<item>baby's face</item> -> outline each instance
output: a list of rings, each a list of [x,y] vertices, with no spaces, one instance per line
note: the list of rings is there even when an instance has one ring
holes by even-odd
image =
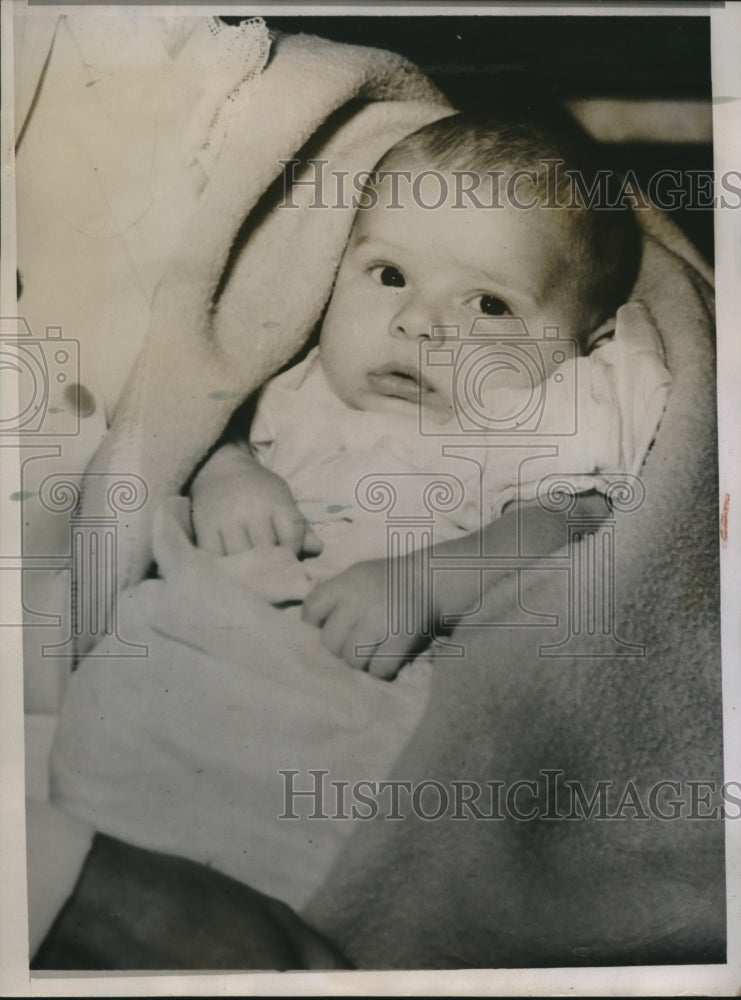
[[[477,315],[522,317],[533,337],[541,338],[543,326],[559,326],[561,338],[579,339],[585,331],[585,313],[569,279],[569,225],[565,210],[518,210],[511,205],[501,208],[452,208],[451,201],[435,210],[414,203],[409,184],[400,184],[400,208],[388,208],[388,189],[381,188],[377,206],[359,213],[340,267],[320,336],[320,357],[331,388],[347,404],[355,409],[410,414],[422,404],[433,421],[444,424],[453,414],[450,373],[433,367],[420,371],[420,339],[429,338],[433,327],[457,327],[465,337]],[[436,196],[422,188],[422,197],[430,204]],[[406,169],[423,170],[423,166],[405,164]]]

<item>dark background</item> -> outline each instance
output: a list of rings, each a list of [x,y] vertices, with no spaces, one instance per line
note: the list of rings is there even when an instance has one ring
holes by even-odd
[[[711,99],[710,32],[709,17],[537,16],[305,16],[265,18],[271,28],[285,32],[316,34],[333,40],[388,49],[401,53],[423,69],[457,108],[464,109],[496,98],[498,92],[527,99],[529,94],[560,99],[600,97]],[[631,168],[643,183],[655,170],[713,170],[712,145],[700,143],[691,144],[645,142],[603,146],[605,165],[617,170]],[[674,220],[686,231],[709,261],[713,260],[713,217],[711,209],[673,211]],[[223,17],[226,22],[238,22],[240,17]]]

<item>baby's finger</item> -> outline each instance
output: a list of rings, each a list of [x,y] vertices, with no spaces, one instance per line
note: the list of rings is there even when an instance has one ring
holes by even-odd
[[[199,526],[198,521],[194,520],[194,527],[196,543],[198,547],[217,555],[224,555],[223,544],[221,534],[217,527],[210,525]]]
[[[288,548],[296,555],[300,553],[306,527],[304,520],[296,507],[282,507],[274,512],[272,521],[275,534],[279,544]]]
[[[252,518],[245,526],[245,530],[247,534],[250,547],[274,547],[278,541],[271,516]]]
[[[245,527],[241,523],[236,525],[223,526],[220,531],[221,540],[224,554],[229,555],[235,554],[250,548],[254,546],[250,536]]]
[[[367,669],[370,674],[380,679],[387,680],[393,680],[399,672],[406,659],[406,654],[397,654],[391,655],[376,648],[370,656],[367,663]]]
[[[332,581],[317,585],[305,599],[302,608],[302,617],[304,621],[317,627],[321,627],[323,623],[336,603],[336,595],[331,585]]]
[[[321,639],[324,646],[335,655],[345,660],[350,666],[354,666],[352,659],[348,660],[342,655],[347,645],[351,645],[354,649],[354,643],[348,644],[348,639],[352,636],[354,622],[347,610],[341,606],[336,606],[326,619],[321,628]]]
[[[191,497],[190,504],[190,519],[194,542],[198,547],[216,554],[222,554],[221,545],[221,538],[213,516],[208,516],[208,506],[197,503]]]
[[[317,555],[321,553],[323,549],[323,543],[313,529],[307,524],[303,540],[302,551],[308,555]]]
[[[367,670],[370,657],[373,647],[368,645],[358,633],[358,628],[351,629],[343,645],[340,655],[344,662],[353,669],[362,670]]]

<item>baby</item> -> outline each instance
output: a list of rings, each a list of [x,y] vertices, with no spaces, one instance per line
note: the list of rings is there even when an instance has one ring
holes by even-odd
[[[665,371],[640,323],[612,319],[632,289],[638,258],[638,237],[630,213],[546,207],[554,199],[544,159],[560,158],[590,181],[594,171],[578,143],[539,126],[452,117],[416,132],[389,151],[377,170],[409,172],[393,198],[379,175],[367,190],[369,208],[359,210],[320,329],[318,346],[262,388],[248,432],[241,428],[206,461],[190,488],[196,542],[224,558],[195,560],[219,586],[226,613],[194,622],[190,642],[169,639],[166,608],[153,612],[158,627],[146,628],[148,657],[121,671],[117,659],[85,659],[75,674],[55,747],[55,801],[119,840],[202,862],[302,911],[331,876],[349,837],[366,816],[348,808],[347,822],[317,822],[309,775],[330,775],[335,787],[384,786],[396,775],[409,740],[436,738],[422,725],[446,656],[465,671],[463,629],[448,640],[450,625],[491,624],[480,613],[487,582],[514,589],[524,581],[503,576],[512,555],[547,555],[565,545],[567,515],[548,512],[538,504],[538,485],[550,474],[571,485],[590,515],[606,514],[604,473],[638,471],[660,417]],[[488,171],[530,171],[513,195],[539,206],[525,211],[505,196],[501,208],[456,207],[455,170],[485,176]],[[543,365],[512,372],[516,352],[498,351],[507,338],[478,336],[481,327],[517,326],[521,319],[540,348]],[[495,429],[504,417],[508,436],[470,433],[460,422],[461,386]],[[449,201],[432,210],[439,188],[412,181],[433,168],[449,180]],[[539,424],[523,404],[545,386]],[[491,634],[492,662],[509,630]],[[466,369],[473,341],[483,364]],[[508,558],[485,570],[480,556]],[[149,598],[137,588],[133,616]],[[172,592],[153,580],[154,594]],[[563,389],[576,374],[575,393]]]
[[[355,484],[364,473],[406,468],[396,443],[412,462],[433,443],[440,457],[439,441],[421,439],[420,423],[445,430],[456,418],[449,368],[421,365],[420,343],[450,335],[452,344],[480,317],[520,317],[534,338],[542,338],[543,327],[557,327],[560,341],[576,343],[579,355],[591,352],[631,289],[638,270],[640,240],[630,211],[602,212],[574,201],[566,170],[580,171],[588,183],[596,172],[586,140],[540,123],[453,116],[425,127],[394,146],[379,163],[366,190],[368,207],[359,210],[312,354],[263,389],[249,439],[221,445],[199,472],[191,491],[194,530],[199,546],[226,556],[260,545],[286,547],[309,568],[333,541],[307,514],[308,489],[347,529],[335,539],[341,558],[315,582],[303,602],[302,619],[320,629],[324,646],[352,666],[389,679],[430,640],[424,628],[396,636],[394,648],[377,657],[373,647],[387,632],[388,558],[383,545],[371,553],[350,544],[351,502],[339,487],[340,465],[357,447],[362,457],[349,467]],[[513,553],[517,531],[527,537],[531,551],[546,555],[564,544],[563,520],[517,493],[517,474],[505,449],[487,451],[483,491],[505,497],[499,505],[473,500],[479,520],[461,513],[444,541],[437,532],[434,556]],[[481,576],[469,571],[436,574],[431,614],[438,623],[475,608],[481,599]],[[616,455],[609,440],[589,449],[579,437],[556,468],[583,475],[608,470]],[[502,178],[508,194],[490,208],[481,188],[478,202],[455,194],[465,176]],[[411,592],[425,594],[425,561],[398,554],[400,575],[412,575]],[[588,433],[592,424],[589,369],[581,369],[580,426]],[[503,395],[528,388],[506,373],[499,377]],[[561,160],[561,183],[554,190],[548,167]],[[382,174],[396,172],[398,187],[392,198]],[[619,414],[602,415],[594,426],[620,425]],[[448,198],[434,209],[441,178],[447,181]],[[605,510],[603,499],[587,492],[581,502]],[[323,457],[312,465],[311,452],[319,449]],[[416,186],[408,181],[432,171]]]

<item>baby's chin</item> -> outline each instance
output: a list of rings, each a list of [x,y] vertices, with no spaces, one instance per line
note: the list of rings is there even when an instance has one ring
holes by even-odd
[[[453,419],[454,413],[452,404],[437,394],[428,394],[423,398],[410,399],[379,393],[369,393],[360,402],[358,408],[368,412],[386,413],[400,417],[412,419],[418,422],[423,418],[425,424],[432,424],[443,427]]]

